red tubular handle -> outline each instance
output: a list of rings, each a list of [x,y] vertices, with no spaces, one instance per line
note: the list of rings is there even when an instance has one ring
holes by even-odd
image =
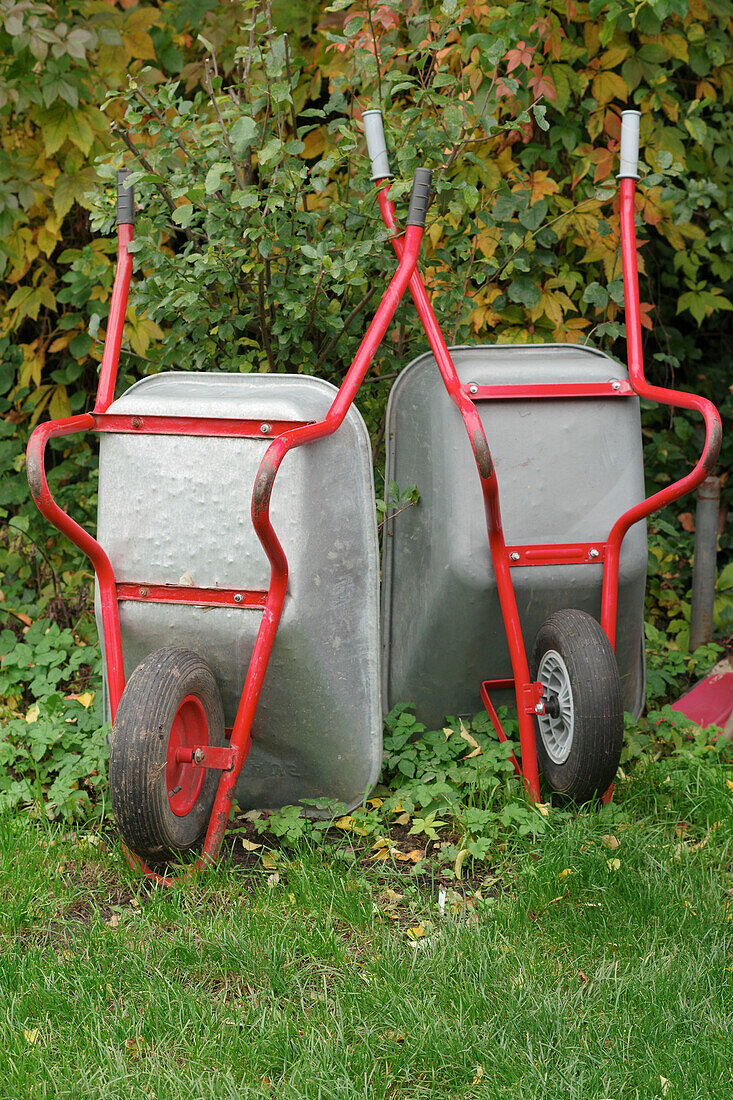
[[[36,427],[29,440],[26,455],[28,481],[34,501],[42,514],[88,556],[98,577],[111,710],[113,719],[124,688],[124,673],[118,608],[114,573],[109,559],[99,543],[56,504],[48,486],[45,470],[45,448],[49,439],[73,434],[95,428],[95,422],[92,414],[87,413],[59,420],[46,422]]]
[[[629,176],[620,180],[620,213],[629,377],[631,385],[638,396],[669,406],[697,411],[704,417],[706,436],[702,455],[691,472],[685,477],[641,502],[619,518],[611,530],[607,543],[603,580],[601,623],[613,647],[616,629],[620,551],[624,537],[632,525],[696,488],[711,472],[718,459],[722,435],[721,419],[715,406],[708,400],[697,395],[651,385],[644,378],[635,223],[635,180]]]
[[[94,408],[95,413],[104,413],[114,399],[114,395],[132,268],[132,259],[127,247],[134,238],[134,230],[132,224],[119,224],[118,229],[118,241],[117,262],[114,281],[97,393]]]

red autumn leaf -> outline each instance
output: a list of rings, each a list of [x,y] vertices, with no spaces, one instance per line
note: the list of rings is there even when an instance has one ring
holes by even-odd
[[[536,99],[546,98],[554,102],[556,99],[556,92],[554,83],[550,76],[542,73],[539,66],[535,65],[533,72],[535,73],[529,81],[529,86],[534,92]]]
[[[516,49],[509,50],[505,56],[505,60],[508,62],[507,69],[507,73],[510,73],[521,65],[528,69],[532,61],[533,55],[535,51],[535,47],[526,45],[524,41],[520,41],[517,45]]]

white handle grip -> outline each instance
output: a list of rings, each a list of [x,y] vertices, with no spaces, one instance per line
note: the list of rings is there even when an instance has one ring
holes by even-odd
[[[368,154],[371,160],[372,174],[372,180],[392,178],[392,173],[390,172],[381,111],[377,109],[363,111],[362,116],[364,123]]]
[[[622,111],[620,154],[620,170],[617,178],[631,178],[638,179],[639,137],[640,112],[635,110]]]

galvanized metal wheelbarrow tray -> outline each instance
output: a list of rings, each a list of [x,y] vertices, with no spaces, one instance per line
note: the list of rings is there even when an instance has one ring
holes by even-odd
[[[419,487],[421,503],[387,524],[384,549],[382,663],[385,707],[410,699],[428,724],[440,722],[446,714],[475,713],[481,699],[500,738],[507,739],[495,705],[512,694],[518,716],[521,759],[511,758],[532,799],[540,800],[538,754],[551,789],[580,800],[609,796],[623,743],[623,705],[638,715],[644,698],[643,607],[646,561],[645,517],[696,487],[717,463],[722,426],[715,406],[696,395],[648,385],[643,368],[634,212],[639,142],[639,111],[622,113],[620,189],[621,235],[629,369],[588,348],[525,346],[448,349],[417,271],[409,286],[432,351],[404,369],[392,390],[387,419],[387,477]],[[644,500],[638,397],[698,412],[704,417],[706,437],[702,456],[688,476]],[[390,174],[380,111],[364,114],[367,142],[385,226],[395,228],[394,206],[388,198]],[[403,244],[396,234],[391,240],[399,257]],[[524,638],[536,639],[529,654]]]
[[[141,381],[113,403],[131,268],[134,202],[124,171],[118,175],[118,259],[98,389],[93,412],[39,425],[28,442],[27,467],[32,495],[41,512],[89,556],[95,569],[98,619],[104,649],[106,708],[114,722],[110,758],[110,787],[114,812],[131,862],[160,884],[176,880],[154,867],[204,843],[197,867],[216,859],[235,795],[242,806],[276,806],[300,800],[337,799],[353,806],[373,786],[382,760],[378,657],[378,563],[370,450],[365,425],[351,404],[416,267],[430,194],[430,171],[416,170],[403,248],[396,270],[340,388],[306,376],[166,374]],[[57,505],[49,492],[44,463],[47,440],[83,431],[100,432],[99,537],[93,538]],[[293,450],[280,478],[280,463]]]

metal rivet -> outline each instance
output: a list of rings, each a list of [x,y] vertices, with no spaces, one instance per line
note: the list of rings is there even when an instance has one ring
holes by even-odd
[[[142,423],[140,417],[133,417],[131,423],[133,429],[137,429],[141,428]]]
[[[142,586],[139,590],[139,595],[142,597],[146,597],[148,594],[148,589]]]
[[[612,382],[612,389],[616,391],[620,389],[621,385],[620,381],[616,380]]]
[[[544,712],[544,705],[542,702],[538,702],[535,706],[534,711],[541,716]]]
[[[473,394],[477,393],[479,388],[477,384],[473,383],[471,383],[468,387],[470,393]]]
[[[520,554],[517,552],[512,552],[510,555],[510,559],[513,561],[518,561],[520,558]]]
[[[234,595],[234,602],[238,603],[242,603],[243,598],[242,594],[238,593]]]
[[[597,558],[599,555],[599,551],[595,548],[591,548],[589,551],[589,555],[587,555],[591,558]]]
[[[198,748],[193,752],[192,762],[199,764],[203,762],[205,755],[203,749]]]
[[[260,432],[263,434],[269,434],[271,430],[271,425],[268,423],[262,423],[260,426]]]

